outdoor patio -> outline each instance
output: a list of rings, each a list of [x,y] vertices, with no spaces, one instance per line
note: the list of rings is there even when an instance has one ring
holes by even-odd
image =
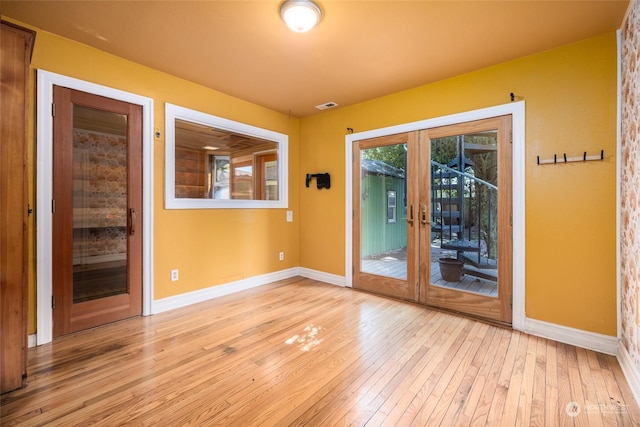
[[[431,247],[430,279],[432,285],[476,293],[489,296],[498,297],[497,282],[481,277],[477,277],[473,275],[473,271],[477,271],[483,275],[493,276],[497,276],[497,270],[481,270],[465,265],[466,271],[460,282],[447,282],[441,277],[438,259],[443,251],[438,247]],[[361,271],[372,274],[402,279],[406,279],[407,264],[406,257],[406,248],[387,252],[376,257],[370,257],[362,260],[362,264]]]

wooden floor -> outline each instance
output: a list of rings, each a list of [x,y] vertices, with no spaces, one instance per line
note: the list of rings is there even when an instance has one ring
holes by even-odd
[[[322,426],[348,425],[389,426],[407,425],[490,426],[640,425],[640,413],[615,358],[461,317],[302,278],[293,278],[170,312],[142,318],[136,318],[58,339],[52,343],[29,350],[28,388],[2,396],[0,424],[33,426],[114,425],[169,426],[198,425],[248,426],[295,425]]]

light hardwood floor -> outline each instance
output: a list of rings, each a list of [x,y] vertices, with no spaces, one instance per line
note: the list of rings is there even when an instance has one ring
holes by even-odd
[[[298,425],[321,426],[348,425],[388,426],[409,425],[497,425],[516,426],[615,425],[640,425],[640,414],[616,358],[426,308],[301,278],[294,278],[151,317],[136,318],[58,339],[52,343],[29,350],[28,388],[2,396],[1,425],[142,425],[146,426],[219,425],[242,426]]]

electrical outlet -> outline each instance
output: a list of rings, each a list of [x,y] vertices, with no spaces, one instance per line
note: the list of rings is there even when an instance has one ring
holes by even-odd
[[[176,270],[171,270],[171,281],[178,281],[179,277],[179,270],[175,269]]]
[[[286,211],[286,221],[289,222],[293,222],[293,211]]]
[[[284,260],[284,252],[280,252],[279,255],[279,260],[282,261]]]

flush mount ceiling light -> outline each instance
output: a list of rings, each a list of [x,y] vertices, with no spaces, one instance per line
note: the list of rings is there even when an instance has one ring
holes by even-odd
[[[280,6],[280,14],[283,20],[292,31],[302,33],[311,30],[320,20],[322,16],[322,12],[319,6],[311,0],[287,0]]]

